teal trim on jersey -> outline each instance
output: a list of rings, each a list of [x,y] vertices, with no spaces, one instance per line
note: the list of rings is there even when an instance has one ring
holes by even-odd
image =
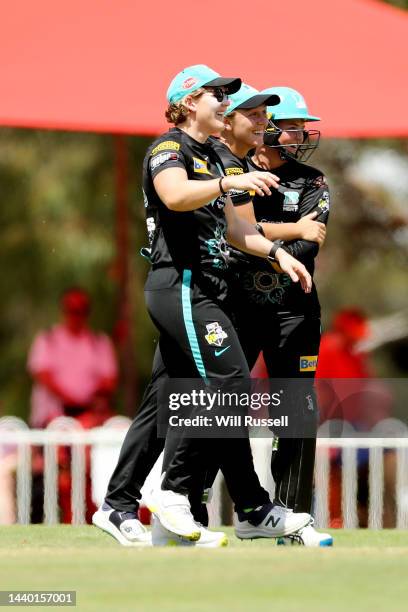
[[[217,162],[215,162],[215,164],[221,176],[225,176],[225,173],[221,165]]]
[[[183,270],[182,291],[182,303],[183,317],[192,354],[197,368],[200,375],[204,378],[206,377],[206,373],[200,350],[192,316],[192,312],[190,295],[192,271],[190,270]]]

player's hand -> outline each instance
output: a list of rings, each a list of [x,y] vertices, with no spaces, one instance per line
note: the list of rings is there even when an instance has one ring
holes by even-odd
[[[280,268],[284,273],[288,274],[293,282],[300,282],[301,286],[305,293],[310,293],[312,286],[312,279],[310,274],[302,263],[293,257],[282,248],[278,248],[275,257],[276,258]]]
[[[326,227],[323,223],[313,220],[320,214],[316,211],[315,211],[303,217],[296,223],[299,229],[301,239],[318,243],[320,247],[322,246],[326,237]]]
[[[279,177],[276,176],[269,172],[255,171],[239,175],[233,175],[224,177],[222,185],[225,191],[232,189],[253,191],[258,195],[262,196],[267,195],[271,195],[270,187],[277,189],[279,186]]]

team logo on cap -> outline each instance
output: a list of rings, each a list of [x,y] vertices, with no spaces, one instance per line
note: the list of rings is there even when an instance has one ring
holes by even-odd
[[[197,79],[193,77],[189,77],[183,82],[182,87],[185,90],[189,89],[194,86],[197,82]]]
[[[194,172],[197,173],[207,174],[211,175],[211,173],[208,169],[207,165],[207,161],[197,158],[193,157],[194,168]]]

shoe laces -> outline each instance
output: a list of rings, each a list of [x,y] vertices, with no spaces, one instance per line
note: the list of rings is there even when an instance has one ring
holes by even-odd
[[[282,506],[277,504],[278,505],[274,505],[271,511],[278,514],[282,516],[285,516],[289,514],[293,513],[293,509]]]

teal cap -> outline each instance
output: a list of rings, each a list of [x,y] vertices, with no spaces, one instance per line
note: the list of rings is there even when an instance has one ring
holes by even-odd
[[[284,119],[303,119],[306,121],[319,121],[320,118],[309,114],[309,112],[304,98],[297,90],[287,87],[274,87],[263,90],[263,94],[274,94],[280,97],[280,104],[267,108],[267,111],[273,121]]]
[[[167,91],[167,99],[169,103],[174,103],[179,101],[187,95],[192,93],[201,87],[205,86],[220,87],[225,87],[228,94],[236,93],[241,85],[241,79],[236,77],[232,78],[222,77],[212,69],[205,65],[194,65],[184,69],[173,78]]]
[[[280,98],[278,95],[261,92],[245,83],[242,83],[240,89],[235,93],[229,97],[230,105],[224,114],[227,116],[237,109],[251,109],[264,104],[272,106],[279,104]]]

